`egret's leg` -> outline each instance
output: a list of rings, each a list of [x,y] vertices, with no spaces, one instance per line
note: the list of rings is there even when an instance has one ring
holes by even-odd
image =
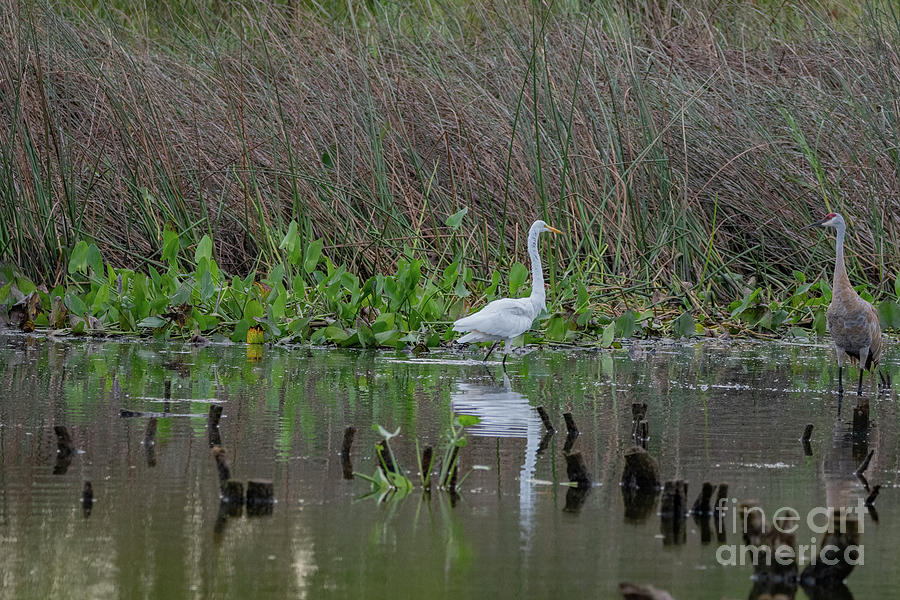
[[[865,347],[860,349],[859,356],[860,361],[859,366],[858,396],[861,396],[862,390],[863,377],[865,369],[866,362],[868,358],[869,348]]]
[[[486,362],[489,357],[492,353],[497,345],[498,345],[499,341],[495,341],[490,347],[487,353],[483,359],[483,362]]]
[[[505,374],[506,365],[506,361],[508,357],[510,348],[510,341],[505,339],[504,344],[504,355],[502,363],[503,365],[504,372]]]

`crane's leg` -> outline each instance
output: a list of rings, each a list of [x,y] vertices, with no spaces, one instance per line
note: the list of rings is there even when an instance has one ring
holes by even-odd
[[[843,395],[842,374],[843,363],[844,359],[844,349],[835,345],[836,356],[839,368],[839,372],[838,393],[841,397]]]
[[[866,362],[868,358],[869,348],[865,347],[860,349],[859,354],[859,379],[857,395],[861,396],[862,392],[863,374],[864,376]]]
[[[499,341],[494,341],[496,342],[493,342],[484,358],[482,362],[486,362],[489,357],[492,353],[496,347],[498,345]]]

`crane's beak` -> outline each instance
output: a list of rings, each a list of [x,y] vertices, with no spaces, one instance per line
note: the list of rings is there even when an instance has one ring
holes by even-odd
[[[822,228],[824,223],[829,219],[825,218],[818,221],[812,224],[808,225],[805,229],[818,228]]]
[[[563,234],[563,232],[551,226],[547,225],[546,226],[546,230],[553,233],[558,234]]]

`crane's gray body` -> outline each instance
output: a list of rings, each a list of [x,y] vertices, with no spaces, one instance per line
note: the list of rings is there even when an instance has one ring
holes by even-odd
[[[826,314],[827,327],[833,341],[839,366],[843,366],[845,358],[849,358],[851,362],[858,362],[861,370],[872,370],[879,362],[882,352],[882,338],[877,311],[870,303],[861,298],[853,288],[847,274],[844,259],[844,241],[846,225],[842,215],[832,213],[817,225],[824,227],[834,227],[837,231],[835,268],[832,290],[832,299]]]

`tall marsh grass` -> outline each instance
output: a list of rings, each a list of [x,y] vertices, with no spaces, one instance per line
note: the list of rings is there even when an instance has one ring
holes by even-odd
[[[173,223],[185,248],[210,233],[218,262],[229,272],[244,273],[273,259],[290,219],[297,219],[304,239],[325,238],[327,254],[363,275],[390,269],[405,246],[445,262],[463,252],[478,273],[524,258],[522,241],[530,221],[540,216],[569,234],[552,248],[551,277],[571,276],[634,294],[691,293],[710,301],[729,301],[754,283],[786,289],[796,269],[817,277],[831,261],[832,245],[800,228],[831,209],[847,215],[854,274],[888,292],[900,267],[898,201],[900,169],[900,16],[892,2],[657,1],[467,2],[424,0],[413,2],[157,2],[153,13],[126,3],[0,1],[0,261],[14,262],[30,276],[56,283],[64,277],[67,252],[79,238],[94,239],[109,262],[130,266],[160,260],[164,227]],[[467,207],[462,236],[445,227],[445,219]]]

